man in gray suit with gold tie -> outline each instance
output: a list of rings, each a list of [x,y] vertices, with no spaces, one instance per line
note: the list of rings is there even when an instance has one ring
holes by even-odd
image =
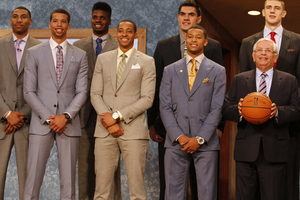
[[[146,122],[145,111],[152,106],[155,90],[155,70],[154,59],[136,50],[133,45],[135,37],[137,39],[137,29],[135,24],[129,20],[124,20],[118,24],[117,37],[119,44],[119,48],[99,55],[96,64],[91,87],[91,101],[98,115],[95,133],[95,157],[96,187],[94,199],[106,200],[110,198],[114,174],[119,164],[120,153],[122,153],[128,180],[130,195],[130,199],[135,199],[146,200],[147,198],[144,177],[146,158],[149,145],[149,136]]]
[[[75,200],[75,187],[76,167],[79,145],[79,137],[81,136],[80,121],[78,113],[86,99],[87,93],[87,73],[88,67],[86,53],[80,49],[69,44],[66,40],[66,33],[70,26],[70,16],[68,12],[62,9],[58,9],[51,12],[49,27],[51,31],[52,35],[49,41],[36,46],[28,50],[24,76],[24,97],[32,110],[32,115],[29,132],[29,140],[28,159],[27,176],[24,197],[25,200],[39,199],[40,188],[42,184],[48,157],[53,146],[54,140],[56,140],[59,163],[60,185],[61,190],[60,199],[64,200],[69,199]]]
[[[13,145],[15,145],[16,158],[19,184],[19,199],[22,200],[24,191],[26,176],[26,169],[28,145],[28,128],[30,120],[31,112],[30,108],[23,98],[23,79],[26,54],[27,54],[27,49],[41,42],[29,36],[28,31],[29,27],[32,23],[31,14],[27,8],[23,7],[17,7],[12,12],[10,23],[12,27],[12,34],[0,39],[0,114],[1,118],[0,125],[0,199],[4,200],[4,192],[7,169]]]
[[[82,135],[80,139],[78,161],[78,175],[79,197],[80,200],[92,200],[94,195],[95,187],[95,172],[94,146],[95,144],[94,133],[97,115],[90,101],[90,95],[88,95],[87,99],[80,111],[80,118]],[[111,16],[112,10],[109,4],[105,2],[98,2],[93,5],[92,12],[91,25],[94,33],[90,36],[74,42],[74,46],[75,46],[87,52],[89,70],[88,68],[88,83],[87,92],[90,93],[91,82],[95,66],[97,56],[101,53],[116,49],[118,46],[118,40],[112,36],[108,32],[111,21]],[[116,171],[114,192],[112,198],[114,200],[121,200],[120,172],[120,168]]]

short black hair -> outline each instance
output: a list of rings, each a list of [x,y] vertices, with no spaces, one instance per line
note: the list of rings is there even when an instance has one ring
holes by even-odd
[[[196,10],[198,18],[200,16],[202,16],[202,12],[200,6],[195,3],[194,0],[188,0],[182,3],[181,4],[178,9],[178,15],[180,14],[181,8],[185,6],[190,7],[194,7]]]
[[[137,28],[136,24],[132,21],[128,19],[124,19],[126,20],[123,20],[119,23],[117,28],[119,28],[119,24],[122,22],[129,22],[133,24],[134,28],[134,32],[136,33],[137,32]]]
[[[20,6],[16,8],[12,11],[13,14],[13,11],[17,10],[15,9],[19,9],[26,10],[28,12],[30,20],[31,18],[31,13],[27,8],[23,6]]]
[[[53,14],[58,13],[66,14],[68,17],[68,24],[70,21],[70,16],[69,12],[65,11],[67,10],[61,9],[57,9],[53,11],[52,12],[50,16],[50,22],[51,22]]]
[[[202,26],[198,25],[194,25],[190,27],[187,32],[187,34],[189,30],[192,29],[198,29],[203,30],[204,36],[205,34],[205,39],[207,39],[207,32],[206,31]]]
[[[110,5],[105,2],[98,2],[94,4],[92,10],[92,12],[96,10],[100,10],[108,12],[109,16],[109,20],[111,17],[112,10],[110,6]]]

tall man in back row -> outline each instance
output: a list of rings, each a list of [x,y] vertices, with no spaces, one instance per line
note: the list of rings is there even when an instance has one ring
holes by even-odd
[[[265,26],[263,31],[243,39],[240,51],[239,62],[239,72],[247,71],[255,68],[256,66],[252,58],[252,49],[254,44],[261,38],[268,38],[273,40],[276,44],[278,48],[278,59],[274,67],[279,70],[287,72],[295,76],[300,84],[300,35],[282,28],[282,19],[287,15],[287,11],[285,9],[285,4],[283,1],[275,0],[266,0],[264,4],[264,9],[262,10],[262,14],[265,18]],[[291,125],[290,132],[291,137],[290,144],[291,150],[289,154],[289,160],[287,166],[287,181],[286,188],[288,192],[288,200],[299,200],[299,147],[300,139],[299,135],[300,129],[299,122],[296,122]]]
[[[92,105],[90,99],[90,92],[91,82],[97,57],[101,53],[116,49],[118,47],[118,43],[117,39],[108,33],[111,22],[111,16],[112,10],[109,4],[102,2],[98,2],[93,5],[92,12],[91,24],[93,31],[93,35],[75,42],[73,45],[87,52],[88,62],[88,77],[87,92],[88,94],[87,99],[80,111],[80,119],[82,136],[80,137],[78,163],[78,176],[79,198],[81,200],[92,200],[94,195],[95,187],[95,167],[94,148],[95,142],[94,133],[96,122],[97,114]],[[111,198],[114,200],[121,200],[120,169],[116,170],[115,183],[113,189]]]
[[[25,62],[27,53],[27,49],[41,42],[28,35],[29,26],[32,24],[31,13],[26,7],[17,7],[12,12],[10,22],[12,29],[12,34],[9,35],[0,39],[0,119],[1,117],[0,126],[0,199],[3,200],[7,169],[11,153],[12,147],[15,146],[16,159],[17,165],[19,188],[19,199],[22,200],[25,186],[28,145],[28,137],[29,125],[31,114],[31,109],[24,99],[23,92],[23,81]]]
[[[187,0],[180,5],[178,9],[178,21],[180,29],[180,34],[174,36],[160,41],[158,43],[154,55],[156,70],[156,88],[155,97],[152,108],[147,111],[148,117],[148,126],[150,129],[150,136],[153,141],[158,142],[159,162],[160,184],[160,200],[164,199],[165,184],[164,163],[164,156],[165,152],[164,145],[164,140],[166,133],[165,129],[160,118],[159,109],[159,90],[162,78],[164,67],[173,63],[179,60],[184,57],[186,53],[185,42],[186,32],[191,26],[196,25],[200,23],[202,19],[202,13],[200,7],[193,1]],[[204,48],[204,55],[208,58],[222,65],[223,61],[222,56],[222,51],[220,43],[212,39],[207,38],[208,43]],[[197,199],[197,189],[195,185],[196,182],[195,179],[191,185],[192,189],[192,193],[193,199]],[[195,177],[195,174],[190,177]]]

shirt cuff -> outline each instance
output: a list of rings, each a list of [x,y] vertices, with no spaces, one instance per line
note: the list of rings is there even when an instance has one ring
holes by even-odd
[[[120,120],[121,121],[125,120],[124,119],[122,115],[119,111],[115,111],[118,113]]]

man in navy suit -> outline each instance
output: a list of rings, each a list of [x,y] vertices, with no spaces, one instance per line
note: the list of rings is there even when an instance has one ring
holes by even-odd
[[[164,175],[164,140],[166,132],[161,120],[159,110],[159,90],[162,78],[163,71],[165,66],[169,65],[183,58],[185,54],[185,39],[187,30],[192,26],[200,23],[202,19],[202,12],[199,6],[192,1],[185,1],[179,6],[178,11],[178,21],[180,29],[180,33],[179,34],[163,40],[159,41],[155,50],[154,55],[156,70],[156,89],[155,96],[152,108],[147,111],[148,118],[148,127],[150,127],[150,136],[153,141],[158,142],[159,162],[160,184],[160,200],[164,199],[165,182]],[[210,38],[207,38],[208,44],[204,48],[204,55],[208,58],[222,65],[223,63],[221,46],[219,42]],[[192,186],[192,192],[193,199],[197,199],[196,186],[194,190]],[[194,183],[190,186],[196,185]],[[190,170],[193,172],[196,170]],[[196,180],[191,181],[196,182]]]
[[[218,151],[220,147],[217,129],[219,123],[221,119],[221,112],[226,90],[226,77],[225,68],[209,59],[203,54],[204,46],[207,45],[207,35],[205,29],[198,25],[194,25],[188,30],[186,38],[187,53],[186,57],[166,67],[165,67],[160,88],[160,110],[161,116],[166,132],[165,146],[166,150],[165,157],[165,173],[166,183],[165,200],[184,199],[186,179],[190,163],[193,159],[195,167],[197,183],[198,199],[217,200],[217,179]]]
[[[291,148],[290,144],[289,123],[300,119],[300,98],[298,84],[295,77],[272,67],[278,58],[278,50],[276,44],[271,40],[267,38],[262,38],[254,44],[252,56],[256,65],[256,69],[241,73],[235,76],[233,80],[228,93],[226,96],[222,113],[225,120],[229,120],[237,122],[238,131],[236,137],[234,153],[234,158],[236,162],[236,200],[240,200],[244,199],[253,200],[258,199],[255,195],[259,184],[260,199],[284,200],[287,196],[285,188],[286,182],[286,170],[289,153]],[[243,109],[241,106],[244,98],[248,93],[255,92],[263,92],[271,98],[272,103],[270,119],[266,122],[259,125],[251,124],[244,119],[241,114]],[[261,88],[260,85],[265,85],[265,89]]]

